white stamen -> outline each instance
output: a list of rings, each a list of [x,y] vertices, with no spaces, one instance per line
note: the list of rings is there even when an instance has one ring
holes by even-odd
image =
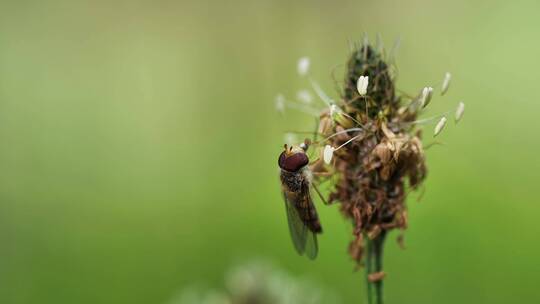
[[[460,102],[456,110],[455,117],[455,122],[456,124],[460,121],[463,116],[465,108],[465,106],[463,102]]]
[[[447,121],[446,117],[442,117],[438,123],[437,124],[434,130],[434,137],[438,135],[443,129],[445,126]]]
[[[326,164],[330,164],[331,161],[333,157],[333,154],[335,150],[332,146],[328,145],[327,144],[324,148],[323,153],[323,159]]]
[[[313,79],[309,78],[312,87],[321,100],[327,105],[329,106],[334,103],[333,102],[333,101],[322,89]]]
[[[338,147],[333,150],[336,151],[342,148],[351,142],[365,135],[363,134],[359,134],[355,136],[344,143]]]
[[[298,91],[296,96],[298,100],[304,103],[309,104],[313,101],[313,98],[310,92],[306,90],[302,90]]]
[[[275,99],[275,105],[276,109],[278,112],[283,113],[285,110],[285,98],[282,94],[278,94]]]
[[[297,69],[298,73],[300,76],[304,76],[308,74],[310,65],[310,61],[308,57],[303,57],[301,58],[300,58],[297,65]]]
[[[351,128],[339,131],[329,136],[323,140],[323,142],[328,140],[333,137],[349,132],[357,131],[361,131],[365,130],[362,128],[358,128],[359,127],[355,128]]]
[[[290,146],[296,143],[297,143],[297,136],[295,134],[291,133],[285,133],[284,136],[284,142],[288,145]]]
[[[421,103],[422,108],[424,108],[428,105],[431,100],[433,92],[433,88],[431,87],[426,87],[422,90]]]
[[[367,76],[360,76],[357,82],[357,87],[358,93],[362,96],[363,96],[367,93],[367,89],[369,81],[369,77]]]
[[[444,95],[447,91],[449,87],[451,78],[451,74],[447,72],[445,75],[441,88],[441,95]]]
[[[320,111],[310,106],[305,104],[299,103],[287,102],[286,100],[285,105],[285,107],[288,108],[294,109],[304,113],[307,114],[317,117],[321,116],[320,115]]]
[[[333,104],[330,107],[330,117],[335,120],[338,117],[336,116],[342,113],[342,111],[337,105]]]

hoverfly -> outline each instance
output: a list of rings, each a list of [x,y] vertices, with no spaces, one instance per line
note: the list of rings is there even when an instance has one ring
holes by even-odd
[[[322,228],[310,192],[312,184],[312,174],[309,165],[309,159],[306,153],[309,145],[308,141],[299,146],[290,146],[284,145],[285,150],[279,155],[278,164],[280,168],[280,177],[287,215],[290,234],[296,251],[301,255],[305,255],[309,258],[314,260],[318,252],[317,234],[322,233]]]

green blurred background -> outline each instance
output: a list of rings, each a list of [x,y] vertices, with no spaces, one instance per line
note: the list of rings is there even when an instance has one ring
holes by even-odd
[[[422,202],[409,198],[410,227],[406,234],[407,250],[400,250],[392,235],[386,246],[385,288],[387,303],[539,303],[540,251],[538,220],[539,147],[538,134],[540,50],[540,4],[536,1],[411,1],[404,1],[102,1],[0,1],[0,303],[165,303],[183,287],[198,284],[220,289],[224,273],[233,264],[256,257],[266,257],[296,276],[311,278],[337,293],[344,303],[360,303],[365,298],[363,272],[355,272],[346,251],[351,231],[334,206],[318,206],[326,233],[320,239],[320,256],[314,263],[296,255],[290,241],[278,184],[276,159],[286,130],[313,130],[312,118],[291,111],[283,118],[275,112],[273,98],[279,92],[291,97],[308,83],[296,74],[296,60],[303,55],[312,59],[312,74],[329,93],[336,96],[331,74],[333,66],[345,63],[349,40],[361,40],[363,33],[380,34],[389,47],[398,35],[403,39],[396,59],[400,72],[398,87],[412,93],[424,86],[440,82],[446,70],[454,74],[449,95],[433,100],[430,111],[433,115],[453,108],[462,99],[466,104],[466,115],[458,127],[450,124],[440,137],[446,144],[428,150],[429,176]],[[336,74],[340,80],[344,68],[337,67]]]

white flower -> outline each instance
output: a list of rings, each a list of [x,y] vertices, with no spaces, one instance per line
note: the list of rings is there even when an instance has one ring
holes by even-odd
[[[422,108],[426,107],[429,103],[431,100],[433,92],[433,88],[431,87],[426,87],[422,90],[421,103]]]
[[[437,124],[434,130],[434,137],[436,136],[442,131],[446,124],[447,120],[447,118],[443,116]]]
[[[465,106],[463,102],[460,102],[458,105],[458,106],[455,113],[455,122],[458,123],[461,119],[463,116],[465,108]]]
[[[298,73],[300,76],[304,76],[308,73],[310,65],[310,61],[308,57],[303,57],[301,58],[300,58],[297,65],[297,69]]]
[[[332,160],[333,154],[335,150],[336,149],[329,145],[327,145],[324,147],[323,154],[323,159],[326,164],[330,164],[331,160]]]
[[[444,95],[447,91],[449,87],[451,78],[451,74],[447,72],[445,75],[441,88],[441,95]]]
[[[367,93],[367,89],[369,81],[369,77],[367,76],[360,76],[357,82],[357,87],[358,93],[362,96],[363,96]]]
[[[301,90],[297,92],[297,99],[304,103],[308,104],[312,102],[313,98],[310,92],[306,90]]]
[[[278,112],[283,113],[285,110],[285,98],[282,94],[278,94],[275,99],[275,105],[276,109]]]

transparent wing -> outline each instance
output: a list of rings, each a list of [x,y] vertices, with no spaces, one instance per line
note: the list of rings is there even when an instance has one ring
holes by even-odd
[[[303,255],[305,251],[306,244],[307,238],[308,228],[302,221],[296,209],[293,204],[288,198],[286,193],[284,193],[284,197],[287,216],[290,235],[294,246],[299,255]]]
[[[311,259],[315,259],[318,252],[318,245],[316,235],[313,233],[302,219],[296,206],[296,204],[302,203],[298,201],[298,198],[294,194],[289,197],[284,191],[284,196],[290,234],[294,246],[297,252],[301,255],[305,255]],[[310,204],[306,208],[314,207],[308,200],[304,200],[305,203]]]
[[[309,230],[308,230],[305,248],[305,253],[308,258],[312,260],[316,258],[318,253],[318,245],[317,238],[316,234]]]

